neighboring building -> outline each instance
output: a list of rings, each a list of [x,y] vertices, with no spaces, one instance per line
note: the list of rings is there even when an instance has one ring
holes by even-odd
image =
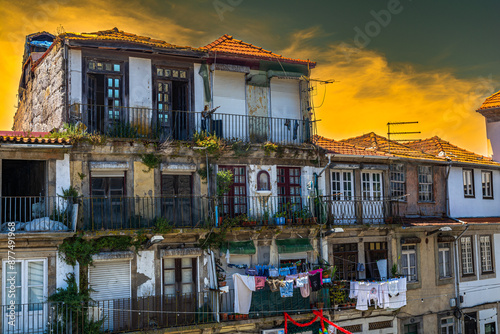
[[[493,160],[498,161],[500,160],[500,91],[493,94],[485,100],[477,111],[479,113],[485,117],[486,123],[486,131],[487,133],[488,149],[492,151],[488,153],[492,155]]]

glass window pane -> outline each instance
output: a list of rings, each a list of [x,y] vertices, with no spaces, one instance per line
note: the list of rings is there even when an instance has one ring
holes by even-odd
[[[113,68],[114,66],[114,71],[119,72],[120,70],[120,66],[121,68],[120,64],[114,64]]]
[[[192,269],[182,269],[182,282],[185,283],[191,283],[192,281]]]
[[[159,68],[157,68],[157,75],[159,76],[163,76],[163,69]]]
[[[43,270],[44,270],[42,261],[38,261],[34,262],[28,262],[28,285],[31,286],[43,286]]]
[[[164,273],[164,284],[174,284],[175,282],[175,271],[173,270],[165,270]]]
[[[182,287],[182,293],[185,294],[189,294],[193,293],[193,289],[192,284],[183,284]]]
[[[175,259],[171,258],[168,258],[164,259],[164,268],[175,268]]]
[[[182,267],[185,268],[191,268],[192,266],[192,258],[182,258],[181,263],[182,263]]]
[[[170,285],[168,286],[164,286],[164,294],[167,295],[171,295],[175,294],[175,287],[174,285]]]

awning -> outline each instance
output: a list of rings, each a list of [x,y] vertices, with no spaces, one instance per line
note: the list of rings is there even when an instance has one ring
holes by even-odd
[[[221,251],[225,253],[229,249],[230,254],[237,255],[249,255],[254,254],[256,253],[256,249],[253,241],[249,240],[250,241],[234,242],[229,242],[221,247]]]
[[[312,251],[313,249],[312,245],[310,243],[309,239],[286,239],[282,240],[276,240],[276,243],[278,247],[278,253],[294,253],[299,252]]]

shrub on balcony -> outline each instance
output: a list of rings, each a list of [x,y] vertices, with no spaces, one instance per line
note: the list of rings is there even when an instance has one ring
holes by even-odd
[[[218,156],[224,151],[225,147],[225,142],[214,134],[210,134],[204,131],[200,132],[196,132],[193,136],[193,141],[196,147],[206,147],[206,153],[212,155]],[[204,153],[200,151],[200,154]]]

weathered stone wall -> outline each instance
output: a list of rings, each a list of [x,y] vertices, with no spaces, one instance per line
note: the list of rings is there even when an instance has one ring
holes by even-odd
[[[58,42],[48,53],[45,57],[34,70],[34,76],[27,82],[25,91],[20,100],[18,109],[14,117],[13,131],[49,131],[55,128],[60,128],[65,120],[65,102],[66,96],[65,79],[64,56],[64,47]]]

